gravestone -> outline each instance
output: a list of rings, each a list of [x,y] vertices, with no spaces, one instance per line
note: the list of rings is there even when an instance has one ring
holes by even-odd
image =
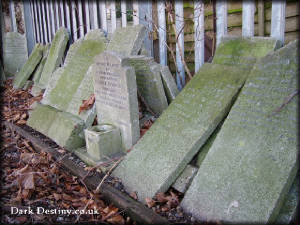
[[[144,202],[146,197],[154,197],[157,192],[166,192],[172,184],[204,143],[218,124],[227,113],[239,89],[242,85],[246,78],[246,74],[242,73],[240,69],[224,65],[210,64],[205,64],[201,69],[185,87],[164,112],[156,121],[142,138],[138,142],[113,172],[114,176],[121,178],[125,187],[128,192],[137,191],[138,199]]]
[[[160,72],[164,88],[168,102],[171,103],[179,93],[179,91],[176,84],[174,79],[168,67],[169,66],[164,66],[160,65]]]
[[[29,58],[23,66],[22,68],[16,75],[13,82],[13,86],[15,89],[23,87],[39,63],[42,58],[43,54],[43,46],[40,44],[36,44]]]
[[[245,85],[225,121],[213,144],[202,163],[194,179],[181,204],[185,211],[191,213],[196,219],[207,221],[218,221],[228,223],[255,223],[262,224],[274,222],[283,203],[284,197],[290,188],[298,169],[297,157],[298,153],[297,140],[297,110],[298,96],[294,96],[280,111],[279,107],[298,89],[298,42],[294,42],[278,50],[260,60],[253,68]]]
[[[28,58],[27,45],[26,36],[16,32],[8,32],[4,35],[3,56],[3,61],[4,71],[6,75],[11,76],[16,74],[22,67],[26,62]]]
[[[33,77],[32,79],[34,83],[38,83],[42,72],[47,59],[47,58],[49,51],[50,44],[47,44],[43,46],[43,55],[42,59],[38,65],[35,71],[34,72]]]
[[[52,75],[52,74],[62,61],[64,54],[69,38],[68,30],[66,28],[60,27],[62,28],[59,28],[54,37],[52,41],[48,56],[46,61],[41,75],[40,78],[38,86],[43,89],[45,89]]]
[[[128,26],[124,28],[117,28],[114,32],[111,39],[108,44],[107,49],[109,51],[114,51],[119,53],[123,55],[138,55],[139,52],[142,47],[143,42],[146,36],[146,27],[140,24],[138,25],[132,26]]]
[[[94,90],[95,94],[98,124],[107,123],[119,127],[121,133],[124,150],[130,149],[137,141],[139,137],[139,124],[138,107],[137,94],[136,79],[134,70],[122,56],[115,52],[106,51],[95,57],[95,62],[92,66],[92,70],[94,82]]]
[[[0,61],[0,85],[1,87],[6,79],[3,68],[1,60]]]
[[[160,65],[154,62],[154,59],[150,57],[140,56],[129,56],[128,59],[130,65],[134,68],[136,76],[137,87],[139,92],[153,112],[159,116],[168,106],[168,104],[163,85],[160,73]]]

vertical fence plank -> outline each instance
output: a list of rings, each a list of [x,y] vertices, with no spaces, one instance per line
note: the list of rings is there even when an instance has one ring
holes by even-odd
[[[92,28],[95,29],[99,28],[98,17],[97,10],[98,6],[97,8],[97,2],[96,0],[92,0],[92,19],[93,21],[92,26],[93,24]]]
[[[48,35],[47,26],[46,20],[45,9],[45,5],[43,0],[41,0],[41,12],[43,20],[43,31],[45,32],[43,32],[45,43],[49,43]]]
[[[28,55],[31,53],[34,46],[36,42],[35,39],[33,21],[33,15],[31,14],[31,10],[30,1],[26,0],[23,0],[23,14],[25,26],[27,43]]]
[[[80,38],[84,36],[84,28],[83,19],[83,15],[82,10],[83,12],[82,5],[82,1],[80,0],[78,0],[78,18],[79,26],[78,24],[79,29],[78,27],[79,31],[79,36]]]
[[[54,37],[55,33],[55,22],[54,11],[54,7],[53,2],[54,1],[50,0],[50,6],[49,4],[50,11],[51,25],[52,34]]]
[[[147,34],[144,41],[144,48],[149,52],[152,57],[153,55],[153,44],[152,33],[153,29],[152,20],[152,0],[144,0],[139,2],[139,23],[147,27]]]
[[[101,28],[106,32],[108,31],[107,26],[107,22],[106,7],[105,2],[106,1],[102,0],[100,2],[100,16],[101,24]]]
[[[271,37],[275,38],[280,41],[283,46],[284,42],[285,24],[285,15],[286,1],[284,0],[273,0],[272,3],[272,8],[271,27]]]
[[[185,72],[184,65],[181,58],[181,53],[183,57],[184,55],[184,21],[183,4],[183,0],[179,0],[175,1],[175,21],[177,38],[176,47],[176,62],[178,69],[177,73],[176,74],[177,85],[179,90],[180,90],[184,87],[185,83]]]
[[[47,19],[45,20],[47,21],[48,35],[49,40],[51,43],[52,37],[51,24],[49,10],[49,2],[46,0],[45,0],[46,12]]]
[[[203,0],[201,0],[194,3],[194,31],[195,51],[195,73],[197,72],[204,63],[204,31],[204,5]]]
[[[253,0],[243,0],[243,6],[242,4],[243,9],[242,14],[242,36],[250,37],[254,36],[254,21],[255,5],[255,1]]]
[[[116,9],[115,0],[112,0],[110,6],[110,11],[111,21],[111,25],[112,27],[111,26],[112,33],[114,32],[117,26],[116,17]]]
[[[89,1],[87,0],[85,0],[84,7],[85,5],[85,11],[86,25],[86,31],[89,32],[90,30],[90,20],[89,5]]]
[[[59,2],[60,7],[60,11],[61,25],[62,27],[66,27],[65,19],[65,15],[64,6],[63,0],[60,0],[60,4]]]
[[[72,20],[73,36],[73,40],[76,41],[77,39],[78,32],[77,28],[76,13],[76,8],[75,1],[72,0],[71,2],[72,14]]]
[[[157,2],[157,6],[158,22],[158,26],[159,44],[159,54],[160,64],[166,66],[167,64],[167,59],[166,32],[166,26],[165,7],[165,1],[160,0],[158,1]]]
[[[258,35],[260,36],[264,36],[264,0],[258,0]]]
[[[37,17],[36,5],[34,1],[34,0],[29,1],[31,2],[31,9],[33,17],[33,26],[35,34],[35,39],[38,44],[40,42],[39,29],[38,25],[39,23]]]
[[[55,3],[55,16],[56,24],[55,22],[56,29],[54,30],[58,30],[60,26],[59,23],[60,23],[59,20],[59,4],[58,0],[56,0]]]
[[[71,37],[72,37],[71,32],[71,21],[70,23],[71,18],[70,11],[69,2],[66,0],[65,1],[65,14],[66,18],[65,16],[66,22],[66,26],[64,26],[68,29],[70,36]]]
[[[220,42],[222,37],[227,34],[227,0],[219,0],[217,1],[216,2],[216,18],[217,16],[216,23],[216,40],[217,38],[216,42],[217,46]]]
[[[38,11],[39,26],[40,34],[40,42],[42,43],[46,43],[46,41],[43,29],[43,22],[42,17],[41,4],[40,0],[36,0],[36,3]]]
[[[3,47],[4,31],[4,14],[2,9],[3,9],[2,5],[2,1],[0,1],[0,68],[1,66],[3,67],[2,63],[3,61]],[[2,75],[0,78],[1,81],[2,77]]]
[[[17,32],[17,26],[16,21],[15,8],[14,1],[12,0],[10,0],[9,5],[10,14],[11,20],[11,27],[13,32]]]
[[[127,13],[126,4],[126,0],[121,0],[121,11],[122,23],[122,27],[126,27],[127,25]]]
[[[139,24],[139,5],[138,0],[133,0],[133,25],[135,25]]]

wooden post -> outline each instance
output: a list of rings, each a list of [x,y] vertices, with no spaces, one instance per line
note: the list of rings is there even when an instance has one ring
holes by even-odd
[[[33,17],[33,22],[35,33],[36,42],[39,43],[41,42],[40,36],[39,25],[38,17],[37,13],[36,2],[35,4],[34,0],[31,0],[32,13]]]
[[[71,1],[72,16],[72,20],[73,36],[73,41],[75,42],[77,40],[78,34],[77,26],[76,15],[76,8],[75,1]]]
[[[250,37],[254,36],[254,21],[255,5],[255,1],[253,0],[243,0],[243,4],[242,19],[242,35],[246,37]]]
[[[111,21],[111,25],[112,27],[111,26],[112,34],[116,29],[117,25],[116,20],[116,9],[115,0],[112,0],[110,6],[110,11]]]
[[[31,15],[31,11],[30,2],[27,0],[23,1],[23,11],[25,27],[25,31],[27,42],[28,56],[31,53],[34,46],[36,42],[35,39],[35,35],[33,23],[33,18],[34,18],[32,14]]]
[[[58,0],[56,0],[55,3],[55,14],[56,18],[55,16],[56,24],[56,30],[58,30],[60,26],[59,23],[59,5]]]
[[[127,25],[127,13],[126,4],[126,0],[121,0],[121,11],[122,23],[122,27],[126,27]]]
[[[139,5],[138,0],[133,0],[133,25],[135,25],[139,24]]]
[[[51,21],[49,11],[49,2],[46,0],[45,0],[46,14],[46,18],[48,33],[49,42],[51,42],[52,38],[51,25]]]
[[[159,56],[160,64],[166,66],[167,64],[167,55],[166,30],[166,26],[165,7],[165,1],[161,0],[158,0],[157,3],[157,8],[158,22],[158,26],[159,44]]]
[[[2,1],[0,1],[0,45],[1,43],[0,47],[0,66],[2,66],[4,65],[1,65],[1,63],[4,64],[2,63],[3,61],[3,42],[5,29],[4,28],[4,14],[2,8]],[[3,78],[1,77],[0,77],[1,80]]]
[[[86,31],[89,32],[90,30],[90,25],[91,27],[90,22],[90,17],[89,8],[89,4],[88,0],[85,0],[85,10],[86,24]]]
[[[12,0],[10,0],[9,5],[10,14],[11,22],[11,27],[13,32],[17,32],[17,28],[16,19],[15,10],[14,1]]]
[[[205,44],[204,35],[204,5],[203,0],[201,0],[194,3],[194,29],[195,35],[194,33],[195,49],[195,73],[197,72],[204,63],[204,42]]]
[[[61,22],[61,26],[65,27],[66,26],[65,19],[65,14],[63,0],[60,0],[60,10]]]
[[[100,12],[101,28],[106,32],[108,32],[107,25],[107,21],[106,8],[105,1],[101,0],[100,3]]]
[[[42,14],[40,0],[36,0],[36,3],[38,11],[39,20],[40,34],[40,42],[45,43],[46,43],[45,35],[45,31],[43,31],[43,25]]]
[[[71,17],[69,3],[68,4],[67,0],[65,0],[65,9],[66,23],[66,27],[68,30],[71,38],[72,38],[71,31],[71,21],[70,23]],[[71,44],[71,41],[70,42]]]
[[[97,4],[96,0],[92,0],[92,22],[93,20],[92,26],[93,24],[92,29],[97,29],[99,28],[98,17],[97,10],[98,6],[97,8]]]
[[[272,37],[280,41],[283,46],[284,42],[285,26],[285,15],[286,1],[284,0],[273,0],[272,3],[272,9],[271,28],[271,37]]]
[[[140,2],[139,3],[139,24],[143,24],[147,29],[147,34],[144,41],[144,48],[149,52],[152,57],[153,55],[153,42],[152,33],[153,29],[152,22],[152,1],[150,0],[144,0]]]
[[[216,32],[217,30],[216,39],[217,39],[216,41],[217,47],[220,42],[222,37],[227,34],[227,0],[219,0],[217,1],[216,2],[216,18],[217,16],[216,23]]]
[[[84,35],[84,27],[83,20],[83,16],[82,9],[83,11],[82,5],[82,1],[80,0],[78,0],[78,15],[79,29],[78,27],[79,31],[79,38],[82,38]]]
[[[41,0],[41,7],[43,22],[43,28],[44,34],[43,32],[45,43],[49,43],[48,34],[47,25],[46,21],[45,8],[44,2],[45,1]]]
[[[264,36],[264,0],[258,0],[258,35],[260,36]]]
[[[50,0],[50,6],[49,4],[50,10],[51,25],[51,27],[53,36],[54,38],[55,32],[55,22],[54,11],[54,7],[53,2],[54,1]]]
[[[184,58],[184,21],[183,4],[183,0],[178,0],[176,1],[175,2],[175,21],[177,38],[176,47],[176,62],[178,70],[176,74],[177,85],[179,90],[180,90],[184,87],[185,83],[185,72],[184,65],[181,58],[181,53]]]

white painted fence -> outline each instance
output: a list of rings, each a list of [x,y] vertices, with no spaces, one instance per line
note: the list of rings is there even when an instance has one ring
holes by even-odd
[[[117,28],[118,24],[116,16],[116,5],[115,1],[94,0],[58,0],[54,1],[48,0],[24,0],[24,15],[29,53],[36,42],[48,43],[52,40],[56,30],[62,26],[66,27],[69,31],[73,41],[84,36],[90,29],[100,28],[107,32],[112,32]],[[166,24],[166,2],[163,0],[158,0],[157,4],[158,18],[158,25],[153,25],[152,14],[152,0],[132,0],[133,18],[133,25],[138,24],[144,24],[148,30],[148,34],[145,43],[145,47],[153,56],[153,41],[151,37],[152,30],[157,28],[159,41],[159,57],[161,65],[167,65]],[[176,77],[178,88],[181,89],[185,83],[185,71],[182,56],[184,56],[184,33],[183,0],[175,0],[175,19],[177,39],[176,46],[176,56],[177,72]],[[203,0],[195,0],[194,5],[194,30],[195,50],[195,72],[197,72],[204,63],[204,9]],[[272,6],[271,36],[284,43],[285,10],[286,4],[285,0],[273,0]],[[219,44],[222,37],[227,34],[227,0],[217,0],[216,7],[216,43]],[[254,36],[254,24],[255,0],[243,0],[243,15],[242,32],[243,36]],[[129,25],[127,18],[127,12],[128,2],[121,0],[121,11],[120,26],[125,27]],[[17,30],[14,5],[13,0],[10,0],[10,6],[11,24],[13,32]],[[182,55],[180,57],[180,50]]]

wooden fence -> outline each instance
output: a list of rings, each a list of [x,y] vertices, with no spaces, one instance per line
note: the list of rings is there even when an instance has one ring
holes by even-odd
[[[148,33],[145,43],[145,47],[153,57],[153,31],[157,29],[159,44],[159,62],[163,65],[167,65],[168,61],[168,54],[166,16],[166,2],[162,0],[157,0],[156,8],[158,17],[157,24],[153,21],[152,15],[153,5],[151,0],[133,0],[130,2],[125,0],[117,1],[87,0],[58,0],[54,1],[48,0],[23,0],[24,18],[29,52],[31,51],[35,43],[47,43],[51,42],[56,31],[61,26],[66,27],[69,31],[73,41],[84,36],[89,30],[99,28],[103,29],[106,33],[111,33],[119,26],[125,27],[132,24],[143,24],[148,28]],[[184,4],[183,0],[177,0],[173,3],[174,7],[175,19],[176,48],[175,52],[177,69],[176,77],[178,88],[181,89],[185,84],[186,65],[184,59],[184,27],[185,23],[184,12]],[[204,3],[203,0],[194,1],[193,17],[194,27],[194,69],[196,73],[200,69],[204,62],[204,43],[205,21]],[[280,40],[284,44],[285,16],[286,1],[282,0],[272,0],[271,19],[271,25],[270,36]],[[255,0],[244,0],[242,3],[242,36],[248,37],[254,36],[255,8]],[[228,17],[227,0],[216,0],[216,44],[218,45],[222,37],[228,33],[227,26]],[[9,4],[12,30],[16,32],[17,28],[14,6],[14,1],[10,0]],[[116,4],[120,5],[120,18],[117,17],[118,10]],[[132,21],[127,21],[131,18],[127,16],[132,12]]]

